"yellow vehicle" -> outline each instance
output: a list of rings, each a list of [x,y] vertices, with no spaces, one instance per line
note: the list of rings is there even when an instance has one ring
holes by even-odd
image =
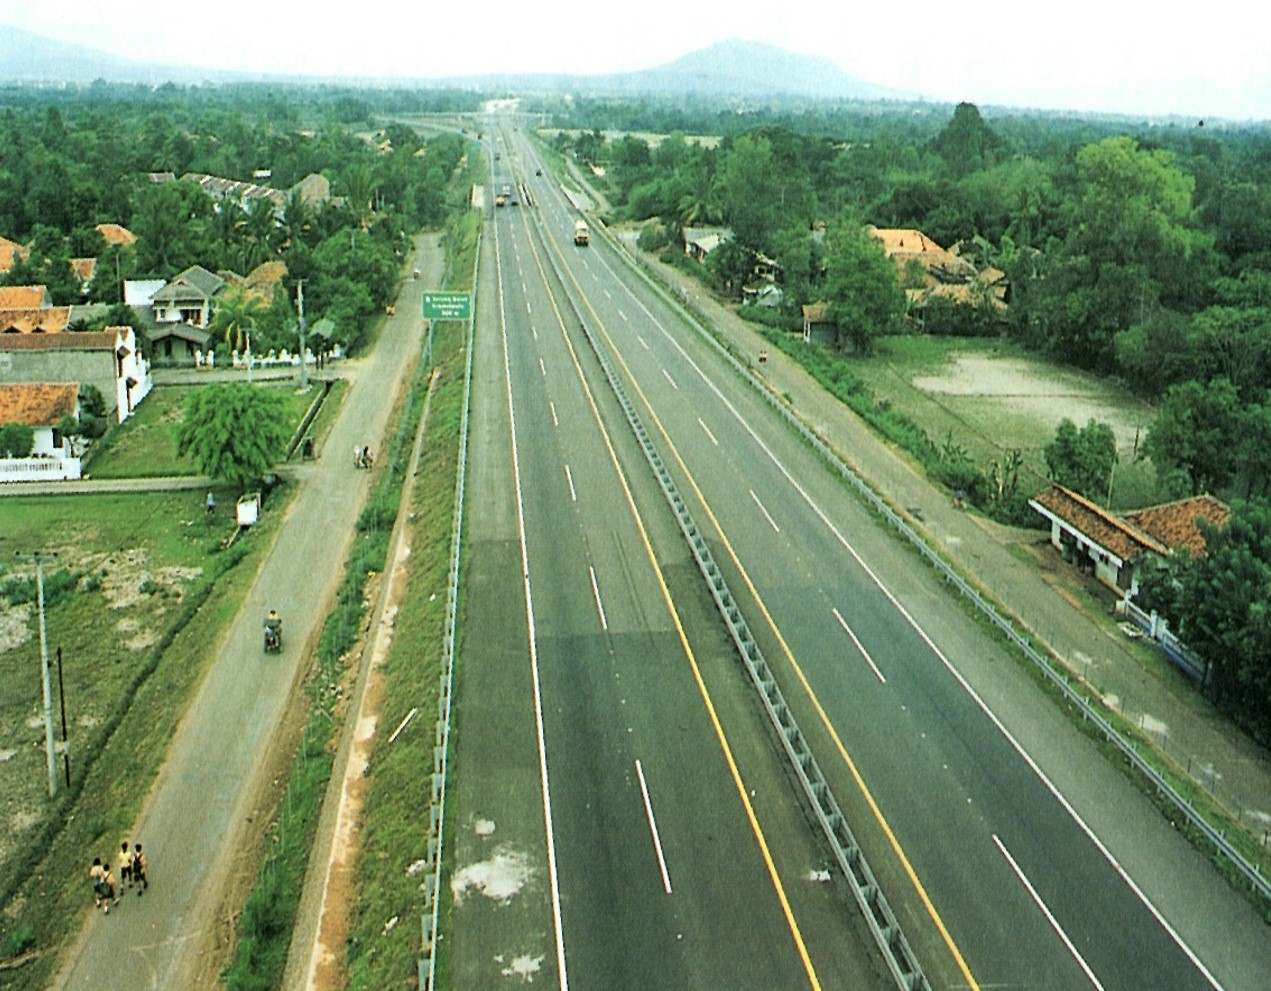
[[[587,246],[589,243],[589,231],[585,222],[580,220],[575,223],[574,234],[574,243],[578,246]]]

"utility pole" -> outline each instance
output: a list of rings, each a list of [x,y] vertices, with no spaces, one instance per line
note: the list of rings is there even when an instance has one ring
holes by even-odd
[[[306,358],[306,326],[304,312],[303,287],[303,280],[299,280],[297,284],[297,302],[299,318],[299,331],[301,370],[301,390],[308,390],[308,382]]]
[[[55,797],[57,790],[57,779],[55,755],[54,730],[51,699],[50,669],[48,660],[43,581],[43,561],[57,559],[56,552],[35,552],[37,553],[17,556],[35,562],[37,577],[37,606],[39,619],[40,649],[42,673],[43,711],[46,734],[46,748],[50,797]]]

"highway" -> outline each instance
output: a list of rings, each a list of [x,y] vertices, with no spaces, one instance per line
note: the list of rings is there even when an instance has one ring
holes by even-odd
[[[515,208],[501,208],[486,253],[492,288],[481,296],[475,376],[468,623],[457,686],[459,812],[451,979],[456,987],[479,987],[507,969],[566,987],[713,987],[754,988],[876,986],[878,964],[857,930],[849,893],[822,878],[827,859],[788,793],[785,772],[749,698],[736,681],[733,660],[646,471],[631,474],[632,440],[612,427],[612,397],[596,390],[570,337],[548,272]],[[497,871],[518,893],[502,900],[470,894],[464,879]],[[839,935],[810,951],[802,930],[808,924]]]
[[[502,128],[500,162],[529,201],[494,211],[483,274],[475,402],[472,558],[461,669],[458,867],[496,861],[499,850],[528,857],[515,898],[464,898],[454,912],[455,987],[478,987],[488,967],[524,967],[559,987],[886,987],[887,979],[842,884],[808,881],[829,863],[806,818],[701,585],[577,326],[582,319],[599,337],[714,551],[933,987],[1104,989],[1262,988],[1271,966],[1264,925],[960,608],[694,330],[673,300],[634,274],[594,227],[590,248],[572,245],[574,212],[515,130]]]

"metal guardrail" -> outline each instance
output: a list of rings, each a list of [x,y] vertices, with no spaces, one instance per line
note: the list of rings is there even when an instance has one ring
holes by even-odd
[[[823,439],[805,423],[692,314],[688,315],[689,322],[701,337],[786,420],[787,424],[808,442],[826,462],[934,568],[1003,633],[1081,713],[1083,718],[1091,723],[1184,819],[1218,851],[1261,897],[1271,902],[1271,880],[1231,844],[1224,832],[1213,825],[1140,753],[1137,744],[1123,736],[1070,681],[1065,670],[1057,670],[1050,657],[1036,649],[1030,637],[1020,631],[971,585],[893,509]],[[677,300],[648,274],[638,258],[615,239],[634,267],[665,300],[683,309],[683,301]]]
[[[462,415],[460,424],[443,647],[443,670],[440,676],[438,711],[434,741],[429,828],[426,855],[429,871],[424,882],[426,909],[421,918],[421,956],[418,962],[418,985],[421,991],[433,991],[436,975],[436,947],[441,896],[441,880],[443,863],[445,806],[451,722],[453,677],[457,634],[457,617],[464,516],[463,511],[466,488],[466,459],[473,359],[477,280],[482,238],[478,235],[472,278],[473,314],[468,324]],[[424,353],[425,368],[432,362],[433,339],[431,323]]]
[[[907,991],[930,991],[930,987],[806,740],[706,543],[637,413],[559,270],[557,274],[583,331],[665,497],[699,567],[814,814],[827,839],[843,875],[898,987]],[[548,254],[554,268],[558,262]]]

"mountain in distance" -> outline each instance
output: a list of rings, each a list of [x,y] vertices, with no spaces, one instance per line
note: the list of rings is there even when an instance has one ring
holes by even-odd
[[[769,44],[732,38],[688,54],[658,68],[607,77],[613,81],[647,91],[701,95],[753,97],[776,96],[808,97],[836,100],[913,100],[921,97],[857,79],[828,58],[794,53]]]
[[[657,67],[644,70],[601,75],[519,74],[469,76],[433,81],[442,84],[491,87],[518,90],[584,93],[599,95],[654,95],[722,97],[757,99],[787,97],[835,100],[919,100],[920,96],[891,89],[854,78],[829,59],[795,53],[765,43],[736,39],[719,42]]]
[[[663,65],[644,70],[602,75],[538,74],[478,74],[444,78],[338,79],[223,70],[187,65],[168,65],[124,59],[86,46],[65,43],[7,25],[0,25],[0,83],[87,84],[100,79],[108,82],[149,84],[245,81],[335,83],[350,85],[452,87],[604,95],[687,95],[757,99],[783,97],[822,99],[919,99],[914,95],[891,90],[854,78],[828,59],[798,54],[758,42],[738,40],[723,41]]]
[[[133,61],[81,45],[65,43],[8,25],[0,25],[0,83],[87,84],[99,79],[109,82],[159,84],[166,82],[191,82],[198,79],[225,78],[223,74],[183,67]]]

